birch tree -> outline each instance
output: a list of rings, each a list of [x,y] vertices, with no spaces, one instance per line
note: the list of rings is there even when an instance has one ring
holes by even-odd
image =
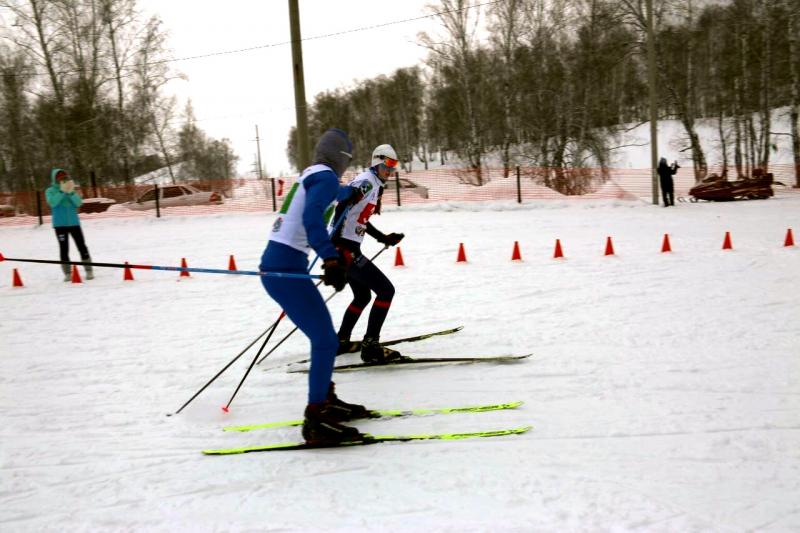
[[[480,97],[480,78],[482,71],[481,55],[477,53],[477,39],[476,35],[480,20],[480,8],[474,6],[467,0],[441,0],[438,6],[429,6],[429,10],[434,11],[443,28],[446,40],[440,41],[424,33],[420,34],[420,40],[437,58],[436,64],[447,69],[457,82],[458,92],[463,120],[462,126],[466,131],[466,141],[460,151],[467,161],[474,174],[477,185],[483,185],[482,161],[485,151],[484,139],[482,134],[483,122],[486,117],[481,116]]]

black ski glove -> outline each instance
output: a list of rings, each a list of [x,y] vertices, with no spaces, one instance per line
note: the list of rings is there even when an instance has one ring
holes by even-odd
[[[364,198],[364,194],[360,188],[354,187],[350,187],[351,193],[346,202],[350,205],[354,205],[360,202]]]
[[[400,233],[391,233],[384,236],[378,241],[387,246],[395,246],[404,238],[404,234]]]
[[[332,257],[334,258],[325,259],[323,265],[324,273],[322,277],[323,282],[325,285],[332,286],[337,292],[343,290],[347,283],[346,269],[338,258]]]

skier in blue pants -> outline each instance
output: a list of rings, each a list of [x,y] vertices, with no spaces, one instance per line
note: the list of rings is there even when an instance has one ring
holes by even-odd
[[[312,248],[323,261],[323,283],[340,292],[347,283],[345,266],[340,262],[339,255],[326,230],[326,216],[333,212],[333,204],[339,194],[348,195],[352,189],[339,186],[339,179],[347,168],[352,158],[352,143],[344,131],[330,128],[320,138],[316,146],[312,165],[304,170],[288,194],[273,225],[271,237],[261,259],[260,270],[264,272],[272,271],[306,273],[309,267],[308,254]],[[305,410],[302,434],[307,442],[317,444],[335,443],[362,440],[363,436],[356,428],[345,426],[341,422],[369,416],[369,411],[363,406],[344,402],[337,397],[331,380],[338,344],[338,339],[330,314],[320,293],[310,279],[295,279],[261,276],[262,284],[269,295],[278,303],[289,318],[311,341],[311,361],[308,382],[308,404]]]

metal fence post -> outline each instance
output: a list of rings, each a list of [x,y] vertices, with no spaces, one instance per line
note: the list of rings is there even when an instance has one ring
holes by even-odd
[[[401,197],[400,184],[399,171],[395,171],[396,187],[397,206],[400,207],[401,205]]]
[[[39,221],[39,226],[43,225],[42,203],[41,200],[41,191],[37,190],[35,191],[36,199],[37,213]]]
[[[90,173],[90,178],[92,189],[93,189],[94,197],[99,197],[97,186],[95,170],[91,170]]]
[[[275,178],[271,177],[271,189],[272,202],[273,212],[277,211],[276,195],[276,191]]]
[[[518,164],[516,167],[517,195],[517,199],[518,203],[522,204],[521,187],[520,167]]]
[[[155,196],[156,208],[157,218],[160,218],[160,207],[159,192],[159,188],[157,182],[155,185]]]

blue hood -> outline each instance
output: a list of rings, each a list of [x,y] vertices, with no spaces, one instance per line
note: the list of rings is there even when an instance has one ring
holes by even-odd
[[[64,172],[68,174],[66,170],[59,168],[52,168],[50,178],[51,176],[51,185],[57,184],[56,177],[59,172]]]

